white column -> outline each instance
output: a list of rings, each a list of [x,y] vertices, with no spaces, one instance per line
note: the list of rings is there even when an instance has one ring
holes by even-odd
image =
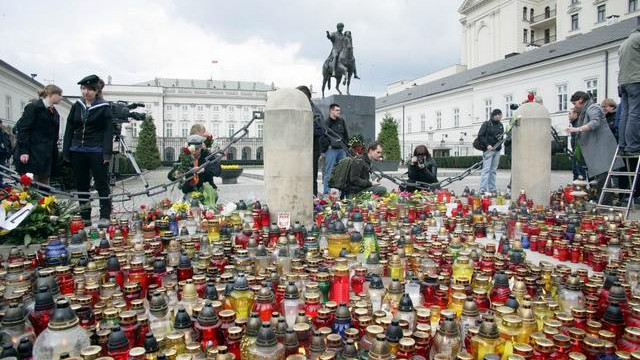
[[[263,132],[264,136],[263,144],[264,154],[264,176],[266,200],[270,210],[271,221],[275,222],[279,213],[288,213],[292,223],[297,220],[304,224],[311,225],[313,216],[312,161],[313,140],[312,113],[309,101],[303,93],[295,89],[279,89],[272,93],[267,100]]]

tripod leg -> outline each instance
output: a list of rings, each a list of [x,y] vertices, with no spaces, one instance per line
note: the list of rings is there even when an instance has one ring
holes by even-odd
[[[145,188],[149,188],[149,184],[146,180],[142,174],[142,172],[134,157],[132,152],[122,137],[118,138],[120,144],[124,150],[124,153],[131,163],[136,173],[141,179],[142,180],[145,187]]]

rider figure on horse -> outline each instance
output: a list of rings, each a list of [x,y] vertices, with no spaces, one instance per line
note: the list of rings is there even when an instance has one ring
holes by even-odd
[[[332,42],[332,49],[328,59],[329,65],[332,72],[332,76],[336,76],[336,69],[337,61],[341,52],[343,48],[345,35],[343,34],[344,24],[339,22],[337,25],[337,31],[330,33],[326,31],[327,38]]]
[[[332,72],[331,76],[335,77],[337,64],[341,53],[344,49],[347,43],[352,47],[351,31],[344,32],[343,34],[344,24],[340,22],[337,25],[337,31],[330,33],[326,30],[327,37],[332,43],[332,49],[328,59],[329,66]],[[351,53],[351,62],[353,66],[353,70],[354,78],[359,79],[359,78],[355,69],[355,58],[354,60]]]

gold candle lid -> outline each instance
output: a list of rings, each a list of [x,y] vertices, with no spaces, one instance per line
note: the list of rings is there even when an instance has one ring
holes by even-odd
[[[570,352],[568,355],[569,359],[572,360],[586,360],[586,355],[583,354],[578,352]]]
[[[134,347],[129,350],[129,356],[134,358],[138,358],[144,356],[145,352],[145,349],[142,347]]]

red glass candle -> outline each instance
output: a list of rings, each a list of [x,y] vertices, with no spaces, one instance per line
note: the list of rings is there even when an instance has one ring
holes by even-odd
[[[49,320],[53,313],[55,303],[51,294],[46,286],[43,286],[38,289],[38,292],[35,296],[35,300],[34,311],[29,314],[29,319],[32,324],[36,336],[38,335],[48,327]]]
[[[304,310],[306,315],[313,321],[317,317],[318,311],[321,307],[320,302],[320,296],[314,292],[309,294],[305,294],[305,299]]]
[[[111,330],[111,332],[108,337],[107,346],[107,355],[111,357],[115,360],[128,360],[129,351],[131,346],[126,336],[121,329],[120,325],[115,325]]]
[[[242,337],[242,327],[235,326],[229,329],[229,337],[227,343],[229,353],[234,355],[236,359],[241,359],[241,350],[240,345]]]
[[[342,303],[349,303],[349,292],[350,288],[349,279],[349,270],[347,266],[341,265],[337,265],[334,271],[334,277],[333,281],[331,285],[331,291],[330,296],[331,300],[339,304]]]
[[[355,274],[351,279],[351,288],[354,294],[359,294],[363,292],[364,290],[364,284],[366,280],[366,275],[367,269],[365,268],[358,268],[355,270]]]
[[[140,286],[141,290],[141,296],[146,297],[148,287],[149,283],[149,277],[145,270],[144,270],[142,262],[137,260],[131,262],[130,270],[127,277],[129,282],[138,282]]]
[[[194,327],[199,334],[200,341],[202,349],[205,350],[209,348],[213,348],[224,343],[224,338],[223,338],[220,330],[221,324],[210,303],[207,302],[199,314],[196,322],[194,323]]]
[[[262,227],[269,227],[270,221],[270,214],[269,210],[267,206],[263,206],[262,208],[261,215],[261,223]]]
[[[323,327],[333,328],[332,327],[333,323],[331,314],[331,310],[325,307],[319,309],[317,313],[317,317],[313,320],[313,324],[315,329],[319,329]]]
[[[74,293],[74,281],[69,266],[60,266],[56,268],[56,274],[57,280],[59,287],[61,295],[68,295]]]
[[[137,320],[135,311],[128,310],[130,311],[125,311],[120,314],[120,325],[121,329],[125,334],[130,344],[134,344],[132,346],[139,343],[138,335],[142,336],[144,334],[140,332],[140,325]]]
[[[257,294],[256,299],[253,305],[252,312],[257,313],[260,318],[262,322],[270,321],[272,314],[275,309],[273,305],[274,305],[274,296],[272,291],[270,287],[263,286]]]
[[[76,233],[80,230],[84,228],[84,222],[81,216],[77,215],[73,216],[72,220],[71,220],[69,225],[70,227],[70,231],[72,235]]]

